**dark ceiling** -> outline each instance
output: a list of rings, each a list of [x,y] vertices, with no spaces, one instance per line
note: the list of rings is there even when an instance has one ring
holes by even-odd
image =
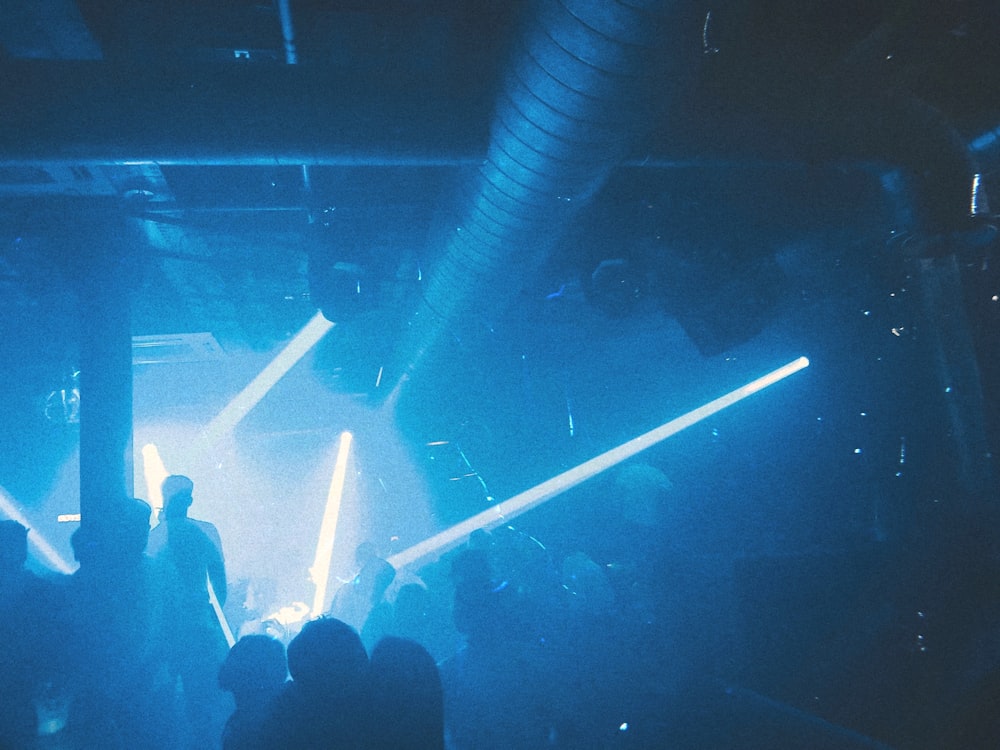
[[[516,299],[562,293],[615,318],[627,315],[642,295],[656,297],[706,354],[717,353],[753,334],[782,292],[774,249],[793,238],[838,229],[860,242],[906,236],[910,252],[934,254],[943,237],[978,246],[992,238],[969,217],[969,184],[977,172],[987,186],[995,179],[996,148],[982,138],[1000,124],[1000,10],[992,2],[746,0],[735,3],[617,3],[438,0],[331,2],[16,0],[4,4],[0,36],[0,281],[13,337],[33,334],[74,309],[71,257],[120,234],[139,263],[133,282],[133,334],[140,336],[210,333],[222,348],[263,350],[285,340],[320,306],[328,317],[388,341],[376,357],[388,356],[423,303],[449,327],[469,308],[467,298],[448,312],[452,297],[496,298],[477,308],[476,325],[487,325]],[[617,30],[615,13],[649,15],[641,45],[624,30],[623,59],[647,46],[626,100],[630,115],[580,138],[560,178],[544,187],[556,203],[574,201],[571,210],[535,211],[527,229],[487,229],[473,251],[451,248],[450,230],[467,225],[482,175],[496,166],[497,132],[516,132],[503,107],[524,112],[509,81],[522,76],[533,33],[548,34],[560,7],[586,20],[572,40],[591,32],[588,13]],[[494,240],[505,247],[457,293],[464,264]],[[744,309],[720,308],[712,294],[737,285],[748,291]],[[54,339],[54,358],[72,359],[72,333]],[[404,370],[424,344],[415,339],[400,356]],[[573,165],[589,160],[587,177],[575,185]],[[353,350],[346,326],[339,355]],[[427,280],[437,275],[442,290],[427,292]]]

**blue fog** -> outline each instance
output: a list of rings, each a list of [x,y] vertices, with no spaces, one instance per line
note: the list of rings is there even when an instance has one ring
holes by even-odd
[[[1000,315],[996,220],[986,193],[998,191],[996,9],[979,2],[946,12],[927,2],[836,7],[755,0],[726,7],[546,0],[464,7],[462,3],[222,3],[136,6],[65,1],[0,9],[0,58],[0,223],[0,750],[320,748],[798,750],[990,748],[1000,743],[1000,617],[996,456],[1000,422]],[[629,443],[805,356],[809,365],[656,441]]]

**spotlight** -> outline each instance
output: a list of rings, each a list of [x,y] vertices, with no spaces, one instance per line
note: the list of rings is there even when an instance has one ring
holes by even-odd
[[[376,307],[374,292],[377,285],[375,281],[364,267],[357,263],[346,261],[328,261],[312,256],[308,262],[308,279],[311,300],[327,319],[333,322],[342,322],[350,320]]]

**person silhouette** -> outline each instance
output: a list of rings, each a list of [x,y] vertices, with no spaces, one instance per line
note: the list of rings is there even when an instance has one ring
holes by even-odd
[[[207,574],[220,605],[224,606],[227,596],[227,582],[221,537],[215,525],[207,521],[189,517],[188,513],[193,501],[194,482],[184,475],[169,475],[161,484],[163,507],[160,513],[160,523],[150,532],[148,550],[149,554],[156,557],[168,547],[184,583],[201,599],[201,591],[207,593],[205,578]]]
[[[69,701],[68,735],[58,740],[80,742],[73,747],[94,747],[81,741],[83,737],[100,738],[100,746],[111,749],[140,747],[149,750],[174,748],[174,729],[161,706],[172,699],[173,691],[164,683],[165,649],[169,644],[168,618],[177,600],[170,580],[164,581],[157,564],[146,553],[152,510],[149,504],[136,498],[108,499],[103,517],[85,517],[71,539],[74,554],[80,566],[68,582],[66,626],[60,640],[66,644],[62,654],[67,680],[39,697],[45,702]]]
[[[252,748],[269,709],[270,704],[281,691],[288,677],[286,653],[282,642],[268,635],[253,634],[244,636],[231,648],[220,670],[218,678],[220,687],[233,695],[236,708],[227,721],[222,740],[223,750],[248,750]]]
[[[218,747],[226,719],[232,712],[232,700],[219,686],[217,676],[228,650],[225,632],[210,599],[213,592],[220,608],[225,604],[227,593],[225,565],[220,534],[212,523],[188,517],[188,511],[193,502],[194,482],[184,475],[170,475],[162,483],[163,508],[160,515],[160,522],[149,534],[148,553],[161,565],[165,575],[175,577],[179,601],[170,620],[170,644],[167,650],[168,667],[172,679],[179,679],[192,748]]]
[[[378,641],[371,653],[369,709],[370,713],[369,750],[444,750],[444,724],[443,689],[438,668],[432,656],[424,647],[414,640],[392,636],[387,636]]]
[[[380,556],[374,543],[367,541],[358,545],[355,551],[355,560],[358,570],[351,580],[343,584],[334,595],[329,614],[354,628],[362,633],[366,622],[372,611],[385,601],[385,596],[396,575],[396,569]],[[374,646],[374,642],[365,646]]]
[[[268,715],[263,722],[255,746],[259,748],[299,748],[303,750],[323,750],[327,748],[342,748],[346,750],[360,750],[367,747],[367,722],[369,658],[357,631],[345,622],[328,615],[306,622],[287,648],[288,671],[291,678],[272,702]]]
[[[35,713],[30,699],[35,686],[38,643],[35,638],[37,613],[42,604],[40,595],[44,581],[25,567],[28,556],[27,528],[13,520],[0,521],[0,676],[0,747],[27,744],[35,735]]]

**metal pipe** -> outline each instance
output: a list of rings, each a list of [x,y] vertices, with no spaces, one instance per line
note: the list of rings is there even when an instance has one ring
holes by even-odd
[[[286,63],[290,65],[298,64],[297,53],[295,45],[295,35],[293,22],[290,5],[290,0],[278,0],[278,7],[285,49]]]
[[[6,166],[71,165],[280,165],[325,164],[341,166],[458,166],[480,163],[486,148],[490,103],[486,93],[470,91],[460,101],[443,91],[444,82],[376,77],[307,68],[301,65],[211,67],[179,64],[166,68],[124,69],[114,63],[99,61],[31,61],[0,62],[0,162]]]
[[[422,304],[412,317],[400,353],[402,373],[392,398],[474,306],[476,320],[488,320],[512,301],[530,270],[540,263],[573,217],[603,185],[612,169],[628,155],[647,120],[641,116],[644,106],[655,97],[649,89],[656,56],[661,53],[665,2],[658,0],[631,3],[590,0],[538,0],[525,21],[497,101],[486,158],[474,176],[469,198],[444,243],[444,250],[425,283]]]

